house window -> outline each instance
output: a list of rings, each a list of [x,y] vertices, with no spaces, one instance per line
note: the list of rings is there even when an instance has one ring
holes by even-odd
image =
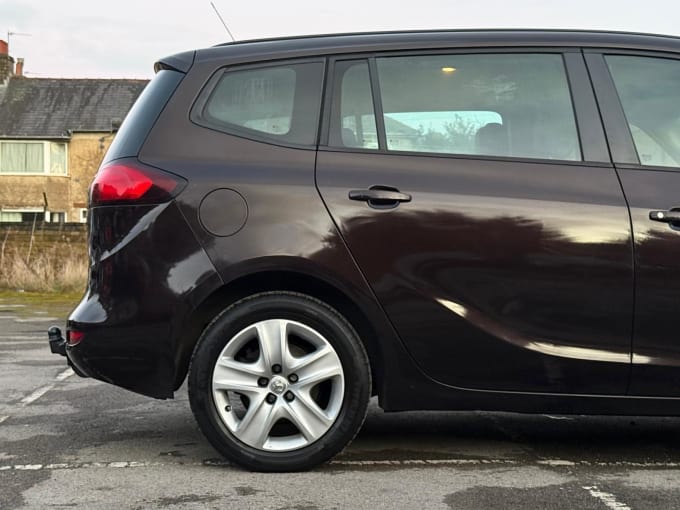
[[[28,209],[20,209],[4,210],[0,211],[0,223],[15,223],[24,222],[43,221],[45,215],[43,209],[26,208]]]
[[[50,149],[49,173],[57,175],[66,175],[66,143],[49,143]]]
[[[66,144],[57,142],[27,141],[0,141],[0,173],[7,174],[42,174],[67,175],[67,167]]]
[[[66,213],[64,212],[48,212],[47,214],[48,218],[45,218],[51,223],[65,223],[66,221]]]

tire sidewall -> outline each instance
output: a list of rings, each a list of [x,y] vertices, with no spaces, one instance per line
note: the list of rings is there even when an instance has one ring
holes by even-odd
[[[263,471],[281,471],[304,470],[327,460],[339,452],[351,441],[363,422],[370,393],[370,372],[366,353],[356,333],[348,322],[333,309],[321,302],[307,296],[290,293],[266,293],[242,300],[229,307],[208,326],[199,340],[192,361],[189,379],[189,391],[191,406],[201,429],[216,449],[225,456],[248,468]],[[342,406],[334,423],[323,436],[308,446],[288,452],[268,452],[248,446],[233,435],[220,418],[213,399],[212,380],[215,363],[226,345],[236,334],[254,323],[269,319],[284,319],[299,322],[319,332],[334,348],[342,364],[344,376],[344,392]]]

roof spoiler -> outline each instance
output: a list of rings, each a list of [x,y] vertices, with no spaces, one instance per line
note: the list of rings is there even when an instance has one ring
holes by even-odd
[[[173,70],[186,74],[193,64],[196,51],[188,51],[166,57],[157,61],[154,65],[154,72],[157,73],[161,70]]]

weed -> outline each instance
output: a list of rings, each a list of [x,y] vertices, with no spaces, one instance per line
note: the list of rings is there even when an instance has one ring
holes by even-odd
[[[0,259],[0,288],[38,292],[71,292],[82,291],[86,285],[88,269],[88,259],[77,253],[72,253],[67,250],[57,250],[55,245],[54,249],[47,250],[34,255],[27,261],[17,249],[7,250]]]

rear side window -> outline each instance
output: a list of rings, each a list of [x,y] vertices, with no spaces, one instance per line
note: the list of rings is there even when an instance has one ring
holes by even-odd
[[[202,95],[192,116],[193,120],[208,127],[256,139],[267,139],[279,143],[310,146],[316,145],[323,73],[323,63],[311,62],[270,66],[227,69],[214,78]]]
[[[558,54],[480,54],[470,55],[452,54],[378,58],[377,63],[388,150],[565,160],[582,160],[571,98],[562,57]]]
[[[633,138],[641,165],[673,167],[680,166],[680,61],[661,58],[633,56],[617,56],[611,55],[605,57],[615,84]]]

